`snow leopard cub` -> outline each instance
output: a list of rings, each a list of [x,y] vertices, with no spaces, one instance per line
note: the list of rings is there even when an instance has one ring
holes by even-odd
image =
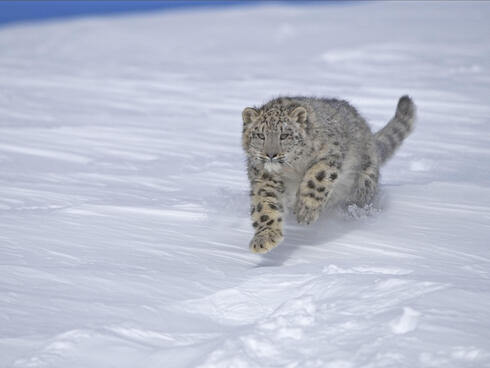
[[[251,215],[255,233],[249,248],[255,253],[266,253],[283,241],[283,219],[285,208],[292,208],[299,223],[308,224],[315,222],[326,206],[357,204],[360,208],[370,203],[376,192],[380,166],[390,157],[412,130],[415,118],[415,105],[407,95],[399,99],[395,115],[383,129],[373,134],[367,124],[354,107],[345,101],[333,99],[298,97],[282,97],[274,99],[259,108],[245,108],[242,114],[243,120],[242,145],[247,155],[248,175],[251,185]]]

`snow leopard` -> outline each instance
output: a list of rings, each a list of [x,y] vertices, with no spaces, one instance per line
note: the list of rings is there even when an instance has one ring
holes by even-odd
[[[250,243],[250,251],[257,253],[267,253],[283,241],[283,220],[288,209],[292,209],[299,224],[311,224],[317,221],[322,211],[330,207],[356,205],[361,208],[371,203],[377,191],[380,166],[388,160],[413,129],[416,112],[415,104],[410,97],[405,95],[399,99],[394,117],[379,131],[372,133],[366,121],[354,107],[344,100],[312,97],[277,97],[259,107],[248,107],[243,110],[242,145],[247,157],[247,171],[251,189],[250,193],[252,225],[255,233]]]

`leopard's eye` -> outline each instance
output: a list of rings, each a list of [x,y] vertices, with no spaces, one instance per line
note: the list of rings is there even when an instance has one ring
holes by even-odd
[[[264,134],[260,133],[257,133],[256,135],[259,139],[264,140],[265,138]]]
[[[285,133],[284,133],[280,135],[280,139],[283,140],[284,140],[289,137],[289,134]]]

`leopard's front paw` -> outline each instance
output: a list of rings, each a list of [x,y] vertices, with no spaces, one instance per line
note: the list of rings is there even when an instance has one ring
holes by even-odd
[[[303,199],[298,199],[295,208],[295,212],[298,223],[303,224],[309,224],[313,223],[317,221],[320,215],[321,210],[321,206],[319,203],[311,201],[307,201]]]
[[[279,244],[283,239],[283,237],[280,231],[276,231],[270,228],[266,228],[258,234],[256,234],[250,243],[250,250],[255,253],[267,253]]]

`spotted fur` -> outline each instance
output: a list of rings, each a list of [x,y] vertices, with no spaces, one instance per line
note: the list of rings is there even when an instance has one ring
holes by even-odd
[[[362,207],[371,202],[376,192],[380,165],[388,159],[400,145],[402,140],[412,131],[415,118],[415,106],[409,96],[403,96],[399,101],[395,115],[385,127],[373,135],[367,124],[354,107],[343,100],[300,97],[279,97],[258,108],[247,108],[242,112],[243,122],[242,144],[247,156],[248,174],[251,185],[251,215],[255,234],[250,244],[251,250],[258,253],[268,252],[283,240],[283,220],[285,208],[292,208],[299,223],[308,224],[315,222],[324,208],[337,204],[355,204]]]
[[[396,150],[401,144],[404,139],[410,134],[413,129],[415,118],[415,106],[411,99],[407,96],[400,97],[395,115],[386,126],[375,134],[375,139],[380,163],[383,163],[393,155]]]

